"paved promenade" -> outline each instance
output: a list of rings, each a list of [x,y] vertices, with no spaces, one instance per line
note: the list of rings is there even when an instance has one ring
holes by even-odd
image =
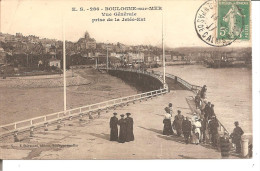
[[[166,136],[162,135],[163,124],[164,108],[169,102],[173,103],[175,115],[177,110],[181,110],[183,115],[187,116],[191,116],[191,109],[192,105],[188,105],[186,98],[190,99],[193,94],[189,91],[183,90],[175,90],[165,95],[154,98],[147,101],[137,102],[128,106],[120,107],[107,113],[105,111],[101,113],[100,117],[92,120],[90,120],[85,116],[82,121],[78,119],[66,122],[65,126],[61,127],[60,130],[55,130],[57,126],[51,126],[48,131],[43,131],[42,129],[35,133],[34,138],[19,137],[23,140],[18,143],[1,143],[0,145],[1,159],[9,158],[16,159],[190,159],[221,158],[220,152],[215,149],[212,149],[209,145],[203,144],[197,145],[184,143],[184,138],[175,136]],[[116,111],[119,115],[127,112],[131,112],[134,119],[134,127],[135,141],[122,144],[115,142],[109,142],[109,136],[110,132],[109,127],[109,120],[114,111]],[[233,155],[231,158],[235,158]]]

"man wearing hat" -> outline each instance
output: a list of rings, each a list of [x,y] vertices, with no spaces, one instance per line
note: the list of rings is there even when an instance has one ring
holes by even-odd
[[[182,115],[180,110],[176,111],[178,112],[178,115],[175,116],[175,119],[173,123],[173,126],[176,130],[178,136],[181,136],[182,132],[182,123],[184,119],[184,116]]]
[[[120,143],[124,143],[126,140],[126,120],[124,118],[124,114],[119,115],[121,116],[121,118],[118,122],[118,124],[120,127],[119,135],[118,142]]]
[[[126,120],[126,142],[133,141],[134,141],[133,124],[134,122],[133,123],[133,119],[134,118],[130,117],[131,113],[126,113],[127,116],[125,120]]]
[[[240,153],[241,151],[241,137],[244,133],[244,132],[239,126],[239,122],[237,121],[233,124],[235,124],[235,127],[232,134],[231,135],[232,141],[236,146],[236,153]]]
[[[191,135],[192,126],[190,121],[189,121],[188,117],[185,117],[185,120],[183,120],[182,127],[183,135],[184,133],[185,143],[188,144],[189,142],[189,138]]]
[[[218,135],[218,130],[219,124],[215,116],[212,116],[212,118],[209,122],[209,131],[211,135],[211,139],[213,147],[217,147]]]
[[[117,126],[118,122],[118,118],[116,117],[117,113],[115,111],[113,114],[114,116],[110,118],[110,141],[117,141],[118,139],[118,128]]]

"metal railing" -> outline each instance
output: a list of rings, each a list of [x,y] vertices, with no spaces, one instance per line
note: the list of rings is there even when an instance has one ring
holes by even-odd
[[[32,127],[34,127],[61,120],[69,119],[71,117],[85,115],[90,113],[88,112],[96,112],[100,111],[104,109],[108,109],[111,107],[117,107],[123,104],[125,104],[136,101],[145,99],[150,98],[164,94],[168,92],[167,89],[158,89],[160,90],[156,90],[139,94],[120,98],[115,99],[99,103],[84,106],[77,108],[72,109],[65,111],[58,112],[50,114],[29,119],[16,122],[13,123],[0,126],[0,134],[1,136],[9,133],[13,133],[14,131],[18,131],[26,129]]]

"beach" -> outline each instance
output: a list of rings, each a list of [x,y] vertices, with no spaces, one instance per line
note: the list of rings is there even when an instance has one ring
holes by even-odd
[[[63,111],[63,87],[61,86],[54,87],[54,86],[41,88],[43,87],[36,88],[28,87],[19,87],[15,88],[6,86],[0,88],[0,97],[1,101],[0,106],[1,111],[0,116],[0,124],[6,124],[31,118],[45,115],[50,114],[56,112]],[[74,70],[74,77],[80,76],[81,80],[84,84],[80,85],[72,85],[67,87],[67,109],[75,108],[108,100],[135,94],[137,94],[137,90],[133,87],[129,86],[120,79],[111,76],[107,74],[103,74],[96,70],[89,68],[79,69]],[[68,72],[67,76],[73,75],[69,72]]]

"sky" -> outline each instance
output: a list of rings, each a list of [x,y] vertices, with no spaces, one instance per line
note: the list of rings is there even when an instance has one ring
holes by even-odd
[[[200,6],[206,1],[202,0],[174,0],[160,1],[156,0],[150,1],[107,1],[58,0],[54,1],[40,0],[2,0],[1,5],[1,32],[13,34],[19,32],[26,36],[29,35],[35,35],[44,38],[54,38],[62,41],[63,29],[67,40],[75,42],[80,38],[84,36],[85,31],[88,31],[91,37],[95,38],[97,42],[114,43],[119,42],[130,45],[138,45],[143,44],[156,46],[162,44],[162,24],[164,31],[164,43],[166,47],[173,47],[197,46],[210,47],[199,39],[195,31],[194,22],[195,15]],[[122,11],[125,12],[137,12],[137,17],[146,18],[144,22],[131,21],[109,22],[98,22],[92,23],[93,19],[103,18],[107,19],[109,17],[103,17],[101,13],[106,12],[113,14],[118,11],[100,11],[107,7],[129,7],[127,6],[140,7],[162,6],[163,10],[145,11]],[[72,7],[88,9],[91,7],[99,7],[99,11],[72,11]],[[241,42],[232,46],[248,46],[248,43]]]

